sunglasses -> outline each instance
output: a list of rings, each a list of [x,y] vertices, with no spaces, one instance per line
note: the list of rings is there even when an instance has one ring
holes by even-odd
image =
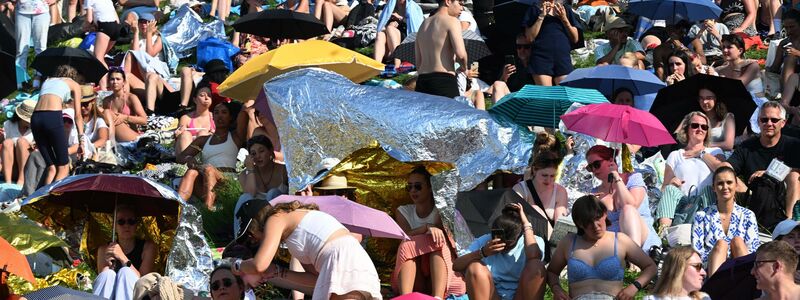
[[[139,221],[133,218],[129,218],[131,219],[120,219],[115,222],[120,226],[124,226],[127,222],[127,225],[131,225],[132,226],[137,224],[138,222]]]
[[[526,50],[531,49],[531,45],[517,44],[516,47],[519,50],[525,49]]]
[[[81,103],[81,106],[85,108],[87,108],[91,106],[93,102],[94,101],[88,101],[90,102],[85,102]]]
[[[349,192],[349,190],[345,189],[338,189],[336,190],[322,190],[320,191],[320,195],[325,196],[348,196]]]
[[[692,267],[698,272],[699,272],[704,269],[702,263],[696,263],[694,264],[688,264],[688,266]]]
[[[691,129],[696,129],[700,128],[704,131],[706,131],[710,128],[709,127],[707,124],[691,123],[690,126]]]
[[[783,119],[777,118],[771,118],[763,117],[759,119],[760,122],[764,124],[767,124],[768,122],[772,122],[773,124],[777,123]]]
[[[716,100],[716,96],[702,96],[698,97],[699,99],[700,100]]]
[[[406,186],[406,190],[410,192],[410,191],[414,190],[421,191],[423,187],[422,183],[417,182],[415,183],[408,183]]]
[[[587,171],[592,172],[597,169],[600,168],[601,165],[603,160],[601,159],[600,159],[593,162],[587,164],[586,169]]]
[[[211,285],[211,287],[212,291],[216,291],[223,287],[228,288],[232,286],[233,284],[233,280],[229,278],[223,278],[225,279],[214,281]]]

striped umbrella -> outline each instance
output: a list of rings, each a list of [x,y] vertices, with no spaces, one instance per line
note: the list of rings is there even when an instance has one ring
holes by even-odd
[[[496,119],[504,119],[523,126],[539,126],[553,128],[557,128],[560,118],[573,103],[591,104],[602,103],[608,103],[608,101],[599,91],[592,89],[575,88],[560,86],[549,86],[527,85],[520,90],[506,96],[497,102],[489,111]]]
[[[484,57],[491,55],[491,52],[482,37],[473,31],[469,30],[462,31],[462,36],[468,56],[469,63],[475,62]],[[417,33],[411,33],[396,47],[393,53],[394,58],[409,62],[416,65],[415,58],[415,42]]]

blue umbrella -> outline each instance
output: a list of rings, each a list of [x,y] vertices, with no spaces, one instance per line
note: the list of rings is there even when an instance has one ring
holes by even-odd
[[[520,90],[506,96],[497,102],[489,111],[497,120],[506,120],[524,126],[538,126],[556,128],[559,122],[560,118],[573,103],[591,104],[600,103],[608,103],[606,97],[596,90],[561,86],[549,86],[527,85]]]
[[[567,76],[561,83],[561,85],[570,87],[596,89],[609,98],[618,88],[626,88],[632,91],[634,96],[643,95],[657,92],[666,85],[657,77],[653,73],[643,70],[634,69],[619,65],[608,65],[595,67],[576,69]]]
[[[692,22],[708,19],[717,19],[721,13],[721,9],[713,1],[707,0],[631,0],[628,5],[627,12],[654,20],[664,20],[669,24],[674,24],[681,20]]]

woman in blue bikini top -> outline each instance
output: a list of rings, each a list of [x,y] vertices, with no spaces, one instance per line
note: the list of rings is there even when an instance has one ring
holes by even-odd
[[[639,246],[624,233],[610,232],[606,229],[610,224],[607,218],[607,207],[593,195],[588,195],[577,199],[572,209],[572,217],[578,229],[578,233],[570,238],[565,238],[560,241],[554,253],[548,269],[548,280],[554,295],[554,299],[633,299],[634,295],[656,274],[656,265]],[[623,288],[624,266],[625,262],[629,262],[637,266],[642,270],[635,282],[627,287]],[[563,268],[567,266],[569,287],[569,292],[564,291],[560,286],[559,277]]]

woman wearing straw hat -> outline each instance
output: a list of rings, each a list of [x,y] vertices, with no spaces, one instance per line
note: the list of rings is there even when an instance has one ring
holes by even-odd
[[[16,106],[14,114],[10,119],[4,122],[2,130],[5,137],[2,148],[2,165],[4,178],[6,183],[12,183],[14,167],[16,163],[17,177],[16,184],[22,185],[24,181],[23,171],[27,160],[32,150],[33,140],[33,136],[30,129],[30,119],[36,104],[35,100],[26,100]]]
[[[317,186],[313,187],[313,189],[318,195],[323,196],[334,196],[332,195],[340,196],[355,201],[355,193],[356,187],[350,186],[348,184],[347,178],[344,176],[330,175],[321,181]]]
[[[85,126],[84,130],[85,136],[85,146],[84,150],[87,157],[93,157],[96,150],[105,146],[109,136],[109,128],[98,108],[96,101],[97,95],[92,86],[84,85],[82,87],[82,96],[80,110],[82,117],[85,121]]]
[[[64,133],[64,126],[62,117],[62,109],[72,106],[72,100],[83,98],[79,82],[82,77],[75,68],[67,65],[60,65],[56,70],[42,85],[38,102],[31,117],[31,128],[37,147],[40,151],[48,169],[45,177],[44,185],[65,178],[69,171],[69,160],[67,148],[67,137]],[[78,157],[82,156],[83,121],[81,115],[77,114],[74,118],[80,142]]]

